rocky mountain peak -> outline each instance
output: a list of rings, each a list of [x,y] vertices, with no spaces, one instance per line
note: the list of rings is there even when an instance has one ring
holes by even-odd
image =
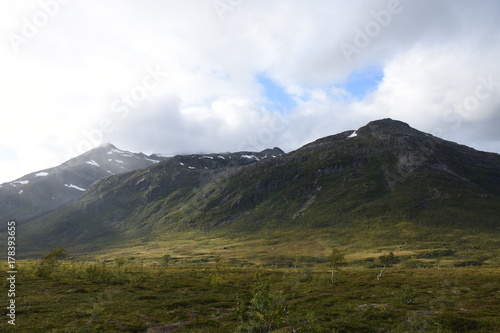
[[[481,152],[421,132],[400,121],[384,119],[370,123],[355,131],[351,130],[319,139],[296,150],[280,156],[274,154],[282,152],[277,148],[256,152],[179,155],[138,171],[104,178],[88,187],[84,198],[64,206],[57,211],[26,222],[27,226],[44,226],[43,236],[39,231],[33,238],[54,241],[64,245],[77,242],[92,243],[99,238],[104,242],[111,233],[118,238],[160,234],[178,230],[210,230],[215,229],[248,232],[256,230],[283,228],[289,229],[295,226],[328,227],[345,226],[362,221],[408,221],[436,226],[497,227],[500,196],[500,155]],[[128,153],[111,151],[109,159],[114,160]],[[87,168],[99,169],[95,164],[85,163]]]
[[[357,135],[363,136],[370,135],[408,135],[419,135],[423,134],[423,133],[411,127],[406,123],[388,118],[383,119],[370,122],[356,131]]]
[[[112,144],[106,143],[69,160],[58,166],[28,174],[14,181],[5,183],[0,185],[0,218],[7,220],[15,219],[21,221],[58,208],[67,203],[82,197],[87,191],[92,183],[105,177],[135,170],[156,164],[165,159],[155,155],[147,156],[141,153],[134,153],[121,150]]]
[[[263,154],[273,156],[280,156],[286,153],[278,147],[275,147],[271,149],[266,149],[260,152]]]

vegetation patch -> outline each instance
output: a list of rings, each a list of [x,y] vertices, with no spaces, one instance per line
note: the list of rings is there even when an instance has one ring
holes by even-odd
[[[490,265],[457,267],[454,263],[436,265],[434,250],[427,249],[409,259],[408,252],[386,252],[387,248],[346,255],[349,247],[326,247],[322,251],[304,248],[304,255],[288,256],[278,237],[272,243],[262,240],[265,247],[273,246],[278,253],[273,255],[273,261],[282,253],[285,265],[272,263],[264,257],[251,259],[247,254],[248,261],[235,261],[235,253],[228,252],[221,244],[225,244],[232,248],[238,243],[235,239],[208,238],[200,241],[206,249],[193,247],[192,252],[181,248],[182,258],[174,252],[168,253],[160,246],[146,245],[150,252],[141,252],[139,247],[129,248],[121,258],[116,251],[99,254],[93,261],[81,261],[60,249],[51,251],[38,260],[24,260],[19,263],[18,321],[15,327],[2,327],[2,332],[266,332],[491,332],[500,330],[498,316],[500,295],[499,268]],[[359,257],[373,258],[372,266],[360,264]],[[407,262],[418,262],[428,267],[407,268]],[[254,247],[257,240],[247,239],[243,244]],[[416,258],[424,253],[433,253],[432,258]],[[196,257],[203,257],[205,261],[190,261]],[[129,260],[131,251],[135,253],[135,260]],[[242,247],[237,253],[246,253]],[[39,269],[50,267],[48,271]]]

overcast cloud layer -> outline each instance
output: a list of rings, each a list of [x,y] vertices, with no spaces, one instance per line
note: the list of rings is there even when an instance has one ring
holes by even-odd
[[[0,1],[0,34],[1,38],[0,89],[1,126],[0,139],[0,182],[10,181],[30,172],[54,166],[104,142],[111,142],[125,150],[166,154],[258,150],[276,146],[289,151],[317,138],[362,126],[372,120],[389,117],[407,122],[413,127],[482,150],[500,152],[500,42],[500,1],[424,0],[343,1],[339,0],[185,0],[181,1],[83,0]]]

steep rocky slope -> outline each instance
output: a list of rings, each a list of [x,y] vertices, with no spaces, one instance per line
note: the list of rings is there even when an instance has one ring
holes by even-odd
[[[55,212],[29,222],[25,230],[26,235],[37,235],[37,239],[48,243],[67,246],[76,243],[100,243],[118,244],[126,239],[138,239],[150,240],[163,234],[191,230],[224,230],[234,232],[253,232],[259,230],[283,230],[327,228],[349,228],[361,232],[375,228],[384,228],[386,235],[406,224],[494,231],[499,226],[500,204],[500,155],[482,152],[420,132],[399,121],[385,119],[372,122],[363,127],[320,139],[292,152],[279,156],[279,152],[265,154],[248,153],[177,156],[156,165],[138,171],[103,179],[92,186],[84,197]]]

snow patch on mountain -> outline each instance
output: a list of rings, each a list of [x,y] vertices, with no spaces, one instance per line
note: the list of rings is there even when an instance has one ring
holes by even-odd
[[[119,154],[124,154],[125,152],[121,150],[117,149],[113,149],[115,148],[112,149],[108,152],[106,153],[109,155],[116,153]]]
[[[88,161],[85,163],[98,167],[100,167],[100,165],[96,162],[93,160],[89,161]]]
[[[253,159],[259,161],[261,160],[256,156],[254,155],[241,155],[242,158]]]
[[[165,159],[157,155],[146,155],[142,153],[135,153],[118,149],[111,144],[104,144],[69,160],[57,166],[36,171],[16,180],[4,183],[0,189],[0,219],[28,219],[58,208],[64,204],[75,200],[87,193],[91,184],[100,179],[113,175],[136,170],[156,164]],[[23,194],[18,194],[22,188]]]
[[[84,191],[86,191],[86,189],[84,189],[73,184],[65,184],[63,185],[69,188],[73,188],[83,192]]]

